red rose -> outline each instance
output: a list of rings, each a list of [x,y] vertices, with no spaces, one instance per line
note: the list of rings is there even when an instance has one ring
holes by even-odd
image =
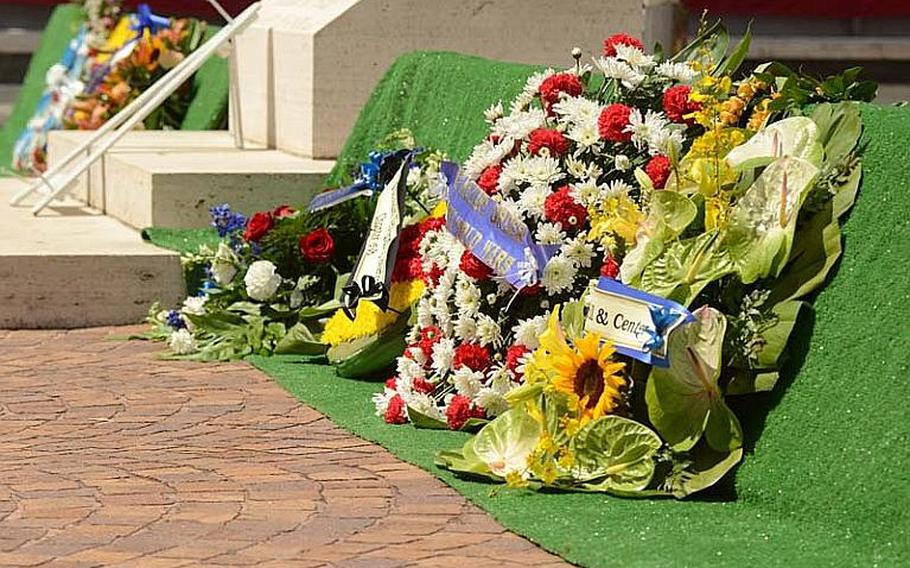
[[[620,267],[619,265],[612,256],[608,256],[604,262],[600,270],[601,275],[612,279],[616,278],[620,271]]]
[[[455,349],[453,364],[456,369],[463,367],[467,367],[474,371],[482,371],[487,369],[490,364],[490,353],[486,348],[476,343],[463,343]]]
[[[629,107],[620,103],[613,103],[604,108],[598,120],[598,128],[600,137],[606,140],[614,142],[629,142],[632,136],[632,132],[626,132],[625,129],[629,123],[629,119],[632,109]]]
[[[257,242],[273,227],[273,220],[270,212],[256,212],[248,219],[243,237],[247,242]]]
[[[571,73],[562,72],[552,75],[545,79],[541,84],[539,88],[539,93],[545,109],[549,112],[550,107],[560,99],[560,95],[563,93],[573,97],[581,95],[583,91],[583,87],[578,77]]]
[[[489,267],[468,250],[465,250],[461,257],[459,267],[464,274],[479,281],[487,280],[492,274],[492,269]]]
[[[471,416],[471,402],[469,398],[463,395],[455,395],[451,400],[446,411],[447,423],[450,429],[455,430],[461,429]]]
[[[424,394],[428,394],[432,393],[434,389],[434,385],[422,377],[415,377],[412,382],[412,389],[417,392]]]
[[[694,124],[695,120],[691,117],[687,119],[685,116],[701,109],[701,105],[694,101],[689,101],[689,95],[691,91],[691,87],[684,85],[679,85],[670,88],[665,91],[662,98],[663,109],[670,120],[676,123],[684,123],[688,125]]]
[[[520,363],[521,358],[525,356],[530,350],[524,345],[513,344],[507,349],[506,358],[506,368],[516,375],[520,375],[516,370]]]
[[[407,420],[407,416],[405,410],[405,405],[404,401],[400,395],[395,395],[389,402],[384,417],[386,423],[393,424],[404,424]]]
[[[502,170],[502,166],[499,164],[495,164],[484,169],[478,179],[477,184],[483,191],[489,195],[495,195],[498,191],[498,183]]]
[[[290,216],[296,213],[294,209],[288,205],[281,205],[274,210],[272,214],[276,218],[281,218]]]
[[[641,41],[634,37],[623,33],[619,33],[611,36],[603,41],[603,54],[606,56],[612,57],[616,55],[616,51],[615,47],[619,44],[637,48],[644,51],[644,47]]]
[[[561,188],[547,197],[544,204],[544,212],[546,219],[554,223],[560,223],[563,229],[577,229],[584,225],[587,219],[587,210],[572,197],[568,186],[562,186]]]
[[[329,261],[333,256],[335,249],[334,241],[329,233],[324,227],[320,227],[299,238],[299,247],[304,260],[311,263],[319,263]]]
[[[544,148],[548,149],[551,156],[556,157],[564,155],[569,150],[569,142],[562,133],[554,129],[538,128],[530,133],[529,144],[528,148],[530,153],[536,155]]]
[[[670,163],[667,157],[659,155],[651,158],[644,168],[645,172],[651,180],[655,189],[664,189],[670,173]]]

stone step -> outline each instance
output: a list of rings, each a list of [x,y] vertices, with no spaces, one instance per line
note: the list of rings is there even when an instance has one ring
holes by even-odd
[[[238,210],[248,212],[271,208],[284,203],[302,205],[323,188],[323,179],[335,163],[330,160],[314,160],[260,147],[235,148],[231,135],[225,131],[136,131],[128,134],[116,146],[77,181],[72,192],[75,197],[134,228],[154,226],[189,228],[206,226],[209,222],[209,208],[227,202]],[[60,131],[51,133],[49,141],[49,165],[53,165],[84,141],[88,132]]]
[[[0,128],[4,125],[10,114],[21,87],[17,84],[0,84]]]
[[[176,305],[186,293],[179,255],[144,242],[136,231],[74,200],[56,203],[41,217],[32,216],[28,207],[12,207],[8,205],[9,197],[26,183],[13,178],[0,178],[0,328],[69,328],[137,323],[142,321],[152,303],[159,300],[166,305]]]
[[[910,37],[866,36],[770,36],[756,35],[752,40],[748,58],[755,60],[790,60],[811,61],[824,60],[847,61],[884,61],[903,62],[910,61]],[[731,38],[731,44],[738,42],[740,38]]]

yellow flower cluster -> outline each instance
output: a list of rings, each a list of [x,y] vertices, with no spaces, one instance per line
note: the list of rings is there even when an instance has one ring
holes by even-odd
[[[383,312],[374,302],[361,301],[356,310],[356,317],[352,322],[342,310],[336,311],[326,324],[322,337],[323,342],[333,347],[349,341],[377,334],[393,325],[400,315],[394,311]],[[389,307],[399,312],[403,312],[419,299],[425,289],[425,284],[421,279],[411,281],[391,283]]]
[[[587,239],[592,242],[598,242],[610,251],[615,247],[615,238],[621,238],[628,247],[634,246],[639,227],[646,217],[635,202],[626,193],[606,199],[599,209],[589,210],[591,221],[591,228],[588,233]]]

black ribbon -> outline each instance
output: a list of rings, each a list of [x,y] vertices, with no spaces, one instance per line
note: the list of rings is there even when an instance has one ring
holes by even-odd
[[[352,322],[356,316],[356,309],[358,304],[361,299],[369,300],[376,304],[383,311],[388,311],[390,298],[389,290],[385,283],[377,280],[373,275],[364,275],[359,283],[353,281],[349,282],[342,287],[342,296],[341,301],[343,311]]]

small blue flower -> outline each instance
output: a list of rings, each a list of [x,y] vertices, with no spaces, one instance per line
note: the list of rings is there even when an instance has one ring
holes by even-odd
[[[183,318],[179,312],[175,310],[170,310],[166,316],[166,324],[176,331],[182,329],[186,328],[186,324]]]
[[[239,213],[232,212],[229,204],[224,204],[210,208],[210,212],[212,219],[211,225],[218,231],[219,236],[223,238],[233,233],[244,229],[246,222],[246,217]]]

